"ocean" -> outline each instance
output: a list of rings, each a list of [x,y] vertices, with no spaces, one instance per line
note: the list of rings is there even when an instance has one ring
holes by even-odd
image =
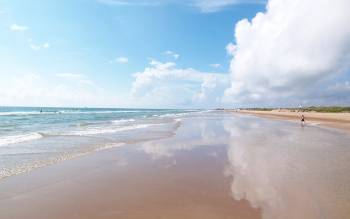
[[[106,108],[51,108],[29,107],[0,107],[0,179],[13,175],[29,171],[33,169],[62,161],[93,152],[113,147],[117,147],[125,144],[162,138],[173,134],[180,125],[180,117],[190,113],[199,112],[199,110],[148,109]]]

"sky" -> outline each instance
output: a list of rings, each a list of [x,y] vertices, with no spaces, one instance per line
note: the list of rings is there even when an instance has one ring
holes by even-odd
[[[350,5],[348,0],[187,0],[55,0],[40,1],[0,0],[0,106],[32,106],[178,108],[259,107],[277,107],[307,105],[350,105],[350,15],[347,11]]]

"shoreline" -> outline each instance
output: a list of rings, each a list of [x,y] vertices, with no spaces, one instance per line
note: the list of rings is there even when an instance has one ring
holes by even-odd
[[[88,218],[93,219],[102,218],[106,219],[121,218],[167,218],[171,219],[182,218],[199,218],[204,219],[233,217],[238,218],[257,219],[261,218],[261,210],[252,206],[248,200],[235,200],[232,196],[230,189],[232,178],[223,173],[227,165],[227,145],[216,141],[207,143],[201,136],[196,136],[192,132],[198,124],[212,126],[211,121],[192,119],[179,129],[177,134],[164,138],[132,143],[125,146],[111,148],[50,165],[0,180],[0,218],[55,219],[65,218],[69,219]]]
[[[300,122],[301,115],[304,115],[305,117],[306,124],[319,125],[325,127],[337,129],[345,132],[349,134],[350,132],[350,113],[331,113],[309,112],[302,112],[280,111],[276,110],[268,111],[246,110],[235,111],[233,110],[224,110],[227,112],[243,114],[252,115],[259,117],[266,118],[278,119],[282,120]]]

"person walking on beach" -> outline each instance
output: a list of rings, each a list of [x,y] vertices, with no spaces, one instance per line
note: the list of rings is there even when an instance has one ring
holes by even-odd
[[[301,116],[301,125],[304,126],[305,124],[305,118],[303,114]]]

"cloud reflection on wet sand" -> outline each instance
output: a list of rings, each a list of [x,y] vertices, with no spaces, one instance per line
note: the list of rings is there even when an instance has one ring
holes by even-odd
[[[315,218],[347,218],[350,214],[350,163],[350,137],[333,131],[312,127],[301,128],[297,124],[257,119],[238,119],[234,121],[226,120],[224,124],[225,130],[231,134],[228,152],[228,164],[225,172],[232,177],[231,189],[233,197],[237,200],[245,199],[249,201],[253,207],[261,208],[264,219],[275,219],[282,218],[286,219],[303,218],[311,219]]]
[[[227,165],[223,171],[226,176],[232,178],[231,191],[234,200],[248,200],[252,207],[260,209],[264,219],[287,219],[346,218],[350,213],[350,164],[350,136],[337,131],[308,126],[303,128],[299,124],[295,123],[244,116],[237,116],[213,113],[203,115],[199,118],[184,118],[175,136],[157,141],[145,142],[140,149],[150,155],[153,159],[168,158],[172,157],[179,151],[190,151],[205,146],[227,146],[227,157],[217,157],[216,159],[227,159]],[[216,153],[212,150],[208,156],[212,156]]]

